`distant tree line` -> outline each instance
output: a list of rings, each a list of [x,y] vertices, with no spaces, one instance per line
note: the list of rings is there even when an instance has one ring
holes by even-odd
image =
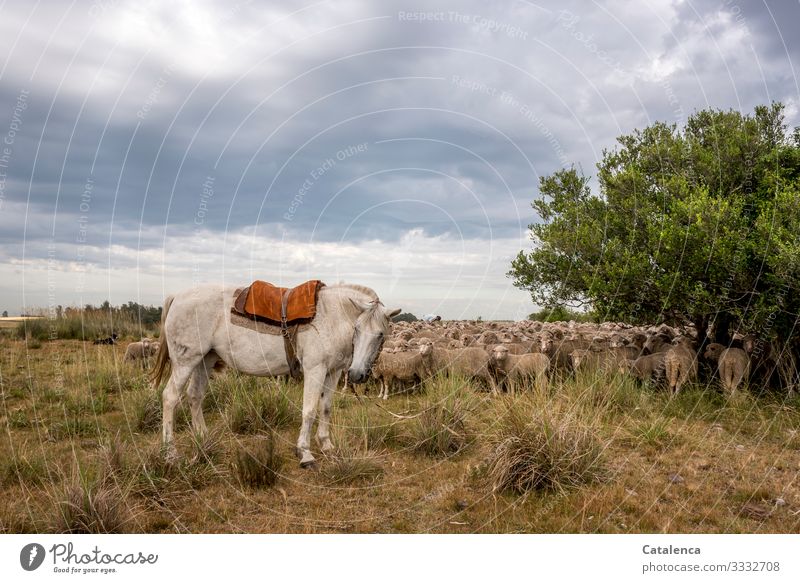
[[[392,319],[392,321],[397,322],[413,322],[419,319],[412,313],[403,312]]]
[[[544,322],[564,322],[568,321],[585,322],[598,322],[595,312],[584,312],[570,309],[564,306],[556,306],[551,308],[545,308],[539,311],[529,314],[528,319],[530,320]]]
[[[114,333],[121,337],[136,339],[146,336],[157,335],[161,317],[162,307],[144,305],[131,301],[118,306],[112,306],[109,301],[104,301],[99,307],[88,303],[82,307],[68,307],[56,306],[55,317],[24,321],[17,326],[17,335],[21,338],[33,338],[37,340],[74,339],[91,340],[109,336]]]

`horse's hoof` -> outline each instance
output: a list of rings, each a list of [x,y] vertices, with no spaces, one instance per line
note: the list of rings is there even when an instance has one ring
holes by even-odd
[[[308,461],[301,461],[299,466],[303,469],[315,469],[316,467],[316,460],[312,460]]]
[[[321,452],[326,454],[330,453],[335,449],[330,437],[321,438],[317,437],[317,443],[319,447]]]

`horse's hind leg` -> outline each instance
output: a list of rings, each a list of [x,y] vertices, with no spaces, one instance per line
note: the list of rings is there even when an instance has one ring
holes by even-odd
[[[187,387],[187,393],[189,400],[192,418],[192,429],[199,438],[204,438],[207,432],[207,428],[204,418],[202,407],[203,400],[208,386],[211,370],[219,359],[216,353],[212,352],[204,357],[204,359],[195,367],[193,371]]]
[[[328,374],[323,383],[322,394],[320,398],[321,413],[319,419],[317,434],[317,441],[320,447],[323,452],[328,452],[335,449],[330,439],[330,423],[333,395],[338,382],[341,371],[336,371]]]
[[[180,403],[182,390],[191,376],[194,370],[196,365],[181,365],[173,364],[172,371],[168,381],[162,392],[162,404],[163,408],[162,417],[162,433],[163,445],[166,450],[167,456],[173,458],[177,457],[177,451],[174,444],[174,415],[176,406]]]

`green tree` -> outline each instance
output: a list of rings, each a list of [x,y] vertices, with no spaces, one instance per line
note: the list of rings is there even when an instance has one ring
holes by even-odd
[[[532,204],[542,221],[531,225],[534,250],[517,254],[509,272],[516,286],[530,291],[534,302],[546,307],[590,307],[600,319],[624,320],[634,323],[694,323],[701,333],[714,322],[717,341],[728,342],[730,332],[737,330],[755,333],[765,338],[791,338],[800,312],[800,296],[794,293],[800,283],[800,132],[787,134],[781,103],[756,107],[754,114],[744,115],[736,111],[704,110],[691,115],[684,128],[658,123],[619,138],[617,148],[605,151],[598,167],[599,195],[591,192],[588,178],[569,168],[540,179],[541,198]]]

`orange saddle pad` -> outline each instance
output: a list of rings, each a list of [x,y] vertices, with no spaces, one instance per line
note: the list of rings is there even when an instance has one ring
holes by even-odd
[[[286,319],[287,325],[311,322],[316,313],[317,297],[319,289],[326,284],[318,280],[311,280],[292,288],[278,287],[260,280],[255,280],[251,285],[240,292],[234,301],[234,311],[241,314],[276,325],[281,325],[282,317],[282,304],[284,294],[288,294],[286,301]]]

